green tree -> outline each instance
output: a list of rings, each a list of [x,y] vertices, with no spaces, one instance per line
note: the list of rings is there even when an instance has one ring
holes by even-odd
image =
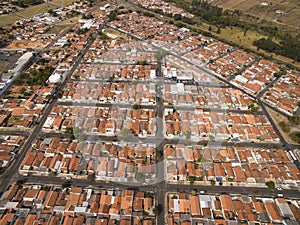
[[[268,188],[273,189],[275,188],[275,183],[273,181],[269,181],[265,183]]]
[[[300,132],[296,131],[294,132],[293,132],[289,135],[291,139],[295,142],[300,143]]]
[[[154,212],[155,216],[157,216],[161,213],[163,209],[161,205],[159,204],[158,206],[153,209],[153,214]]]
[[[64,182],[62,185],[62,189],[69,188],[71,185],[71,183],[69,182]]]
[[[133,107],[134,110],[138,110],[142,108],[141,105],[137,104],[134,104]]]
[[[191,192],[191,193],[193,196],[197,195],[197,190],[193,189]]]
[[[145,219],[149,216],[149,213],[144,211],[143,212],[142,216],[144,220]]]
[[[188,179],[191,185],[193,185],[196,180],[196,177],[194,176],[189,176]]]

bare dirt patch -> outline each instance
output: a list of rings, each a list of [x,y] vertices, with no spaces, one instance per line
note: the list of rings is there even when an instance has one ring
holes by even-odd
[[[11,43],[11,44],[6,47],[8,49],[30,49],[28,48],[35,49],[42,49],[47,46],[50,42],[49,41],[37,40],[33,41],[27,40],[16,40]]]

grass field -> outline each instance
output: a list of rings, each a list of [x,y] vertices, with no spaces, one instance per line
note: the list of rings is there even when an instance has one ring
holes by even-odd
[[[252,48],[252,47],[256,49],[257,48],[253,46],[253,41],[254,41],[265,37],[267,37],[250,30],[247,31],[246,36],[244,36],[244,30],[241,29],[237,27],[230,27],[232,28],[222,29],[221,30],[221,36],[227,39],[242,45],[248,48]]]
[[[29,18],[37,14],[42,13],[48,12],[48,10],[56,8],[54,6],[47,4],[39,4],[41,5],[32,6],[25,9],[21,10],[17,12],[16,13],[16,14],[21,16],[22,17]]]
[[[65,30],[69,25],[65,24],[67,25],[56,25],[47,32],[49,34],[59,34]]]
[[[4,25],[12,23],[22,18],[16,16],[12,14],[7,14],[9,15],[1,15],[0,18],[0,26],[4,26]]]
[[[74,17],[67,20],[65,20],[58,24],[56,25],[69,25],[74,23],[78,21],[81,17],[82,16],[76,16],[78,17]]]

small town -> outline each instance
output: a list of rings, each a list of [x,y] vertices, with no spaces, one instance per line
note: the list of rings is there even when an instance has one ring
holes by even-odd
[[[229,8],[226,0],[199,1],[127,0],[115,1],[90,0],[42,1],[22,0],[0,2],[0,65],[0,225],[114,225],[295,225],[300,223],[300,79],[299,58],[276,53],[257,46],[250,49],[223,38],[227,26],[213,24],[216,18],[251,18],[239,38],[241,43],[254,29],[249,27],[254,17],[250,12]],[[258,3],[257,8],[276,5],[279,18],[284,18],[294,7],[283,13],[278,11],[281,4],[270,0]],[[202,7],[198,14],[196,8],[202,6],[215,18],[207,18]],[[273,43],[284,43],[274,33]],[[233,37],[235,25],[230,30]]]

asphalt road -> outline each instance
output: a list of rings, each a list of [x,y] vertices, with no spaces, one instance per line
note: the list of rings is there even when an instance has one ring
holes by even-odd
[[[116,102],[108,103],[90,102],[86,101],[61,101],[57,103],[59,104],[58,105],[62,106],[66,106],[87,107],[107,107],[112,108],[110,107],[119,108],[126,108],[130,109],[133,107],[133,103],[128,104],[124,103],[120,103]],[[228,109],[215,108],[211,107],[212,108],[206,107],[199,107],[197,106],[193,107],[186,105],[188,106],[177,106],[173,105],[175,106],[164,106],[164,108],[171,108],[179,110],[190,111],[194,111],[197,109],[202,109],[203,111],[218,112],[223,113],[227,112],[234,113],[241,113],[247,114],[252,113],[248,110]],[[155,109],[158,107],[155,105],[142,105],[143,110],[144,109]],[[260,115],[265,115],[262,111],[258,111],[257,114]]]
[[[33,176],[23,177],[20,175],[14,179],[16,180],[23,181],[29,183],[35,184],[54,185],[61,185],[65,183],[69,183],[77,187],[88,188],[88,187],[93,188],[118,189],[122,190],[125,189],[130,189],[138,191],[157,191],[158,204],[164,204],[165,193],[180,192],[190,194],[192,190],[197,190],[199,195],[202,190],[206,194],[210,194],[214,195],[219,194],[242,195],[246,195],[258,197],[275,197],[279,194],[283,194],[286,198],[296,199],[300,199],[300,195],[298,190],[294,189],[284,189],[281,191],[274,189],[255,187],[229,186],[218,186],[220,185],[212,186],[190,185],[172,184],[162,181],[157,184],[144,185],[142,184],[137,186],[130,183],[120,183],[109,181],[94,181],[79,179],[75,179],[67,180],[63,178],[58,177],[44,176]],[[163,222],[158,224],[164,224]]]
[[[0,133],[0,135],[12,135],[21,136],[28,137],[30,134],[30,132],[22,131],[6,130],[1,130]]]

